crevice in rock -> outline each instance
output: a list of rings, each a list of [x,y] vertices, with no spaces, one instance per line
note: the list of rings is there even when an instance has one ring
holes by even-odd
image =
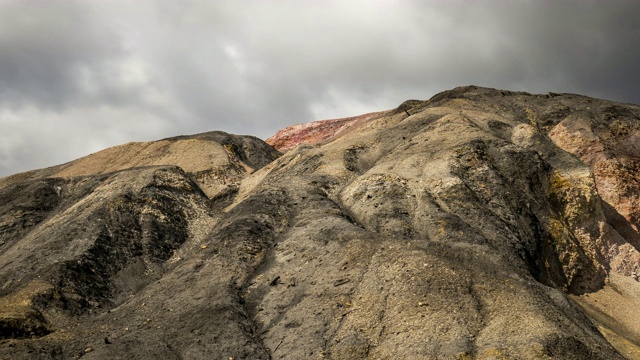
[[[246,321],[244,331],[247,337],[251,338],[270,359],[273,349],[269,349],[264,343],[262,334],[272,326],[268,324],[259,324],[256,318],[258,312],[257,308],[262,300],[264,293],[255,293],[249,296],[248,289],[260,275],[268,271],[273,265],[275,248],[280,240],[285,238],[289,227],[295,215],[296,211],[292,205],[292,201],[285,189],[265,189],[259,194],[249,197],[229,212],[226,223],[216,235],[219,238],[238,239],[234,246],[241,262],[245,263],[247,274],[241,274],[241,278],[235,281],[237,285],[233,289],[239,309]],[[242,214],[247,214],[247,209],[251,209],[248,216]]]
[[[468,292],[471,296],[474,304],[474,309],[479,318],[477,319],[478,327],[472,330],[472,335],[473,339],[471,342],[472,346],[471,355],[474,359],[478,354],[478,350],[477,339],[483,329],[486,325],[486,316],[484,307],[482,302],[482,298],[479,294],[475,288],[476,284],[475,284],[473,279],[470,279],[469,287],[468,288]]]

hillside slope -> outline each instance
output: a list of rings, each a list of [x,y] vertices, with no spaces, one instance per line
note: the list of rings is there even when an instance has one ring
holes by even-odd
[[[230,135],[219,130],[190,136],[181,136],[145,143],[130,143],[106,149],[71,162],[49,168],[22,173],[0,179],[0,188],[16,183],[45,178],[66,178],[111,173],[123,170],[152,166],[178,166],[197,182],[200,188],[211,197],[224,188],[227,184],[237,182],[246,175],[274,160],[280,153],[255,137]]]
[[[409,101],[394,110],[353,121],[356,131],[345,128],[339,136],[323,135],[322,122],[312,125],[321,140],[316,145],[304,144],[305,135],[296,138],[295,129],[287,131],[291,151],[272,161],[279,153],[255,138],[234,138],[244,146],[209,153],[210,160],[202,161],[200,146],[153,143],[110,149],[66,165],[0,179],[0,337],[0,358],[15,359],[83,358],[92,359],[281,359],[392,359],[639,359],[640,331],[631,319],[640,317],[639,255],[640,107],[569,94],[532,95],[470,86],[446,91],[426,101]],[[219,163],[215,186],[196,174]],[[208,146],[227,148],[218,132]]]

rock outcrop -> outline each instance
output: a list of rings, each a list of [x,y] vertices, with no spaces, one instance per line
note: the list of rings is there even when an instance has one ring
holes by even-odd
[[[287,153],[282,155],[258,139],[215,133],[112,148],[65,165],[0,179],[0,358],[175,359],[323,359],[615,359],[636,358],[640,352],[640,330],[632,320],[640,315],[636,305],[640,299],[638,223],[640,107],[569,94],[532,95],[471,86],[445,91],[426,101],[407,101],[394,110],[344,120],[290,128],[271,142]],[[622,310],[613,303],[628,304]]]
[[[368,122],[381,117],[388,113],[388,111],[376,112],[353,117],[337,119],[317,121],[309,123],[297,124],[278,131],[276,134],[264,141],[282,152],[286,152],[301,144],[311,144],[318,145],[330,142],[355,130],[362,125]]]

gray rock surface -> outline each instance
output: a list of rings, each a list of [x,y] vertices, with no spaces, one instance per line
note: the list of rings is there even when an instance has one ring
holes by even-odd
[[[624,277],[628,295],[637,282],[629,276],[638,268],[637,197],[624,198],[621,191],[634,195],[637,176],[640,107],[567,94],[536,95],[465,86],[441,93],[427,101],[411,101],[321,145],[301,144],[277,159],[278,153],[258,139],[220,134],[173,138],[162,143],[135,144],[57,167],[0,179],[0,349],[0,359],[361,359],[625,359],[640,344],[632,331],[609,321],[605,330],[595,319],[604,309],[586,312],[567,295],[580,299],[607,287],[611,273]],[[222,158],[199,162],[204,140],[211,154]],[[593,169],[617,161],[616,174]]]

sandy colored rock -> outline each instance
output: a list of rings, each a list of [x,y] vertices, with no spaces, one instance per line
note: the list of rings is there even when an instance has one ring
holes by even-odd
[[[345,120],[288,128],[281,146],[297,145],[281,156],[267,145],[251,138],[251,151],[224,150],[227,137],[186,137],[111,149],[66,165],[0,179],[0,304],[22,306],[22,318],[0,311],[0,324],[17,319],[25,330],[35,318],[47,332],[9,336],[0,342],[0,357],[20,359],[81,358],[175,359],[636,359],[640,333],[633,319],[640,317],[638,283],[632,276],[638,266],[634,162],[640,157],[635,141],[640,109],[634,105],[614,103],[571,94],[535,95],[470,86],[446,91],[426,101],[409,100],[393,110]],[[217,174],[232,180],[213,192],[202,192],[208,183],[194,174],[210,164],[240,164]]]

